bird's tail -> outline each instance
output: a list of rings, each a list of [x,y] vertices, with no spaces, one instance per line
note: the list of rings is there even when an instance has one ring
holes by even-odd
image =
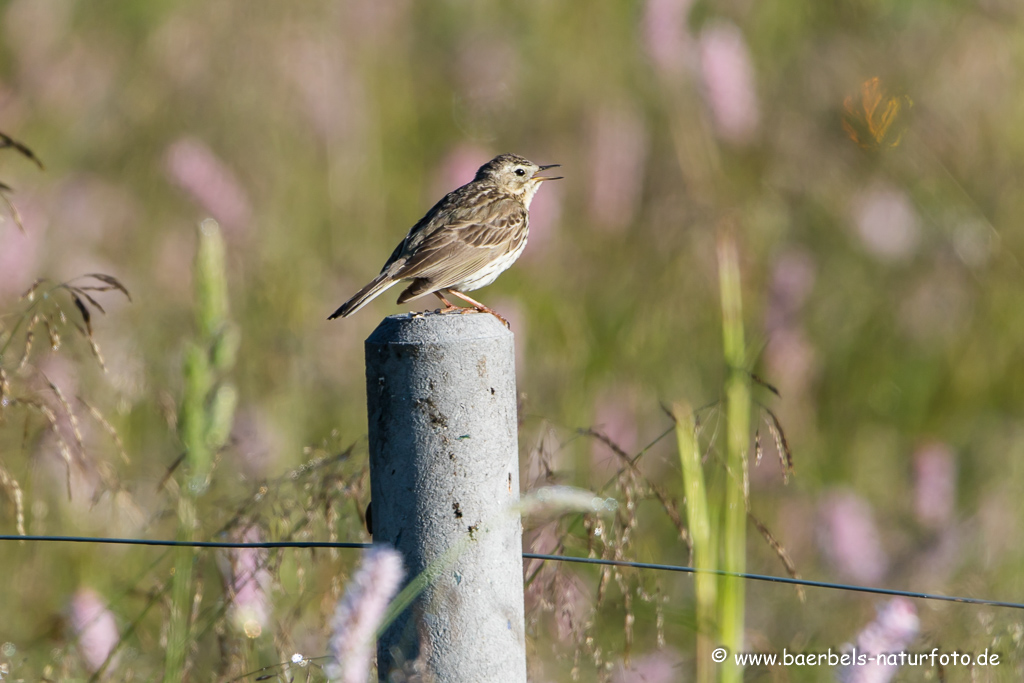
[[[393,279],[390,273],[382,273],[364,287],[334,312],[328,319],[332,320],[339,317],[345,317],[357,311],[386,290],[396,284],[399,280]]]

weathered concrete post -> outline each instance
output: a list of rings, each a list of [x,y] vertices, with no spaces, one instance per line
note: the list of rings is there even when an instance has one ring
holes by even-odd
[[[517,419],[513,335],[493,316],[481,313],[389,316],[365,342],[373,535],[375,542],[389,543],[403,553],[410,578],[417,575],[452,548],[462,546],[418,600],[385,632],[378,645],[378,664],[382,682],[393,665],[416,658],[423,647],[429,675],[438,683],[526,683],[521,520],[508,510],[519,498]]]

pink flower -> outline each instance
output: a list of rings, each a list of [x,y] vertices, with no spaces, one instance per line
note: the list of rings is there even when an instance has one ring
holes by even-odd
[[[920,232],[918,215],[910,199],[902,190],[886,185],[876,185],[861,192],[854,199],[852,209],[854,224],[861,239],[867,250],[880,259],[891,261],[904,260],[912,256],[918,245]]]
[[[848,491],[831,492],[820,504],[820,522],[818,530],[819,545],[839,573],[855,581],[870,584],[877,582],[884,576],[888,568],[888,558],[882,546],[881,539],[869,504],[856,494]]]
[[[81,588],[73,596],[70,603],[68,618],[71,630],[77,640],[79,650],[89,671],[94,673],[99,670],[118,644],[120,639],[118,628],[113,614],[109,611],[100,595],[90,588]]]
[[[336,660],[326,668],[329,678],[347,683],[364,683],[368,679],[371,659],[373,655],[374,635],[384,616],[387,606],[397,592],[405,574],[400,553],[388,546],[378,545],[368,550],[337,607],[331,623],[332,634],[329,644],[330,652]]]
[[[267,568],[267,551],[263,549],[231,549],[227,552],[228,567],[222,569],[227,591],[232,598],[227,611],[228,619],[234,627],[250,638],[258,638],[269,621],[270,606],[269,601],[269,593],[272,582],[272,578]],[[237,537],[240,542],[258,543],[264,540],[261,530],[255,526],[249,526]]]
[[[189,194],[195,202],[228,230],[236,232],[246,227],[251,219],[251,206],[247,195],[234,173],[201,141],[191,138],[180,138],[169,146],[166,156],[166,168],[171,180]]]
[[[955,454],[947,445],[940,443],[932,443],[918,450],[914,455],[914,497],[916,518],[924,525],[936,529],[946,526],[952,518],[956,499],[957,470]]]
[[[759,110],[755,86],[754,70],[746,43],[740,30],[734,25],[727,23],[716,23],[702,30],[699,40],[700,58],[700,67],[705,96],[712,115],[717,132],[724,140],[736,144],[744,144],[753,140],[759,124]]]
[[[647,130],[643,119],[636,110],[628,107],[605,107],[600,108],[591,126],[591,161],[590,213],[599,225],[612,229],[619,229],[627,225],[634,216],[640,199],[644,178],[644,167],[647,155]]]
[[[876,618],[858,634],[856,645],[857,654],[872,656],[905,651],[919,634],[920,623],[914,605],[909,599],[897,597],[879,607]],[[841,668],[837,673],[838,680],[842,683],[889,683],[898,671],[900,667],[882,662],[871,661],[863,665],[853,665]]]
[[[672,78],[680,76],[692,60],[693,42],[687,27],[688,15],[694,0],[647,0],[642,25],[643,40],[648,53],[655,66],[665,77]]]

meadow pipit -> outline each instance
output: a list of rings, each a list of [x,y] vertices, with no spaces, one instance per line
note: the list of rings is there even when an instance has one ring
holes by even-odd
[[[401,281],[411,281],[397,300],[398,305],[433,292],[445,305],[443,312],[475,310],[492,314],[508,326],[508,322],[497,313],[463,293],[478,289],[491,283],[517,260],[526,246],[528,237],[528,210],[533,197],[543,181],[561,178],[540,176],[540,172],[559,165],[539,166],[515,154],[501,154],[479,168],[473,181],[449,193],[415,224],[387,261],[379,275],[333,313],[329,318],[345,317],[355,312],[387,289]],[[445,294],[455,295],[472,305],[473,309],[455,307],[445,298]]]

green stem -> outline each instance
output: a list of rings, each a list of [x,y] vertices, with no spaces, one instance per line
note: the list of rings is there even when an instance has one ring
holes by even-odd
[[[701,464],[701,454],[697,444],[692,410],[689,405],[675,405],[672,412],[678,418],[675,426],[685,494],[685,506],[689,531],[693,544],[693,563],[698,572],[694,578],[695,583],[697,626],[697,683],[714,683],[714,666],[711,656],[715,644],[714,635],[715,608],[717,589],[717,577],[712,573],[716,568],[715,551],[706,484]]]
[[[228,316],[229,306],[225,260],[226,248],[216,221],[206,220],[199,227],[194,279],[198,339],[186,348],[184,366],[184,388],[178,423],[179,434],[186,456],[182,467],[178,506],[179,540],[194,541],[197,533],[197,503],[209,486],[215,454],[228,442],[238,398],[237,391],[227,376],[234,367],[239,335]],[[168,683],[180,681],[187,668],[188,654],[193,639],[190,629],[193,595],[194,550],[181,548],[175,557],[164,681]]]
[[[746,454],[749,440],[751,397],[748,376],[743,370],[745,356],[740,274],[735,240],[731,235],[725,234],[719,238],[718,255],[723,321],[723,346],[728,373],[725,390],[727,428],[726,449],[725,507],[723,529],[723,570],[740,574],[745,571],[746,493],[748,479]],[[723,576],[721,580],[721,594],[719,606],[720,641],[732,654],[743,650],[745,595],[743,580],[734,576]],[[725,683],[740,683],[743,669],[735,665],[730,657],[723,666],[721,680]]]
[[[169,621],[164,676],[164,683],[175,683],[182,680],[189,640],[192,593],[192,570],[195,551],[191,548],[179,548],[176,552],[172,582],[171,601],[171,612]],[[178,540],[190,542],[195,540],[195,507],[190,492],[182,489],[178,507],[179,527]]]

